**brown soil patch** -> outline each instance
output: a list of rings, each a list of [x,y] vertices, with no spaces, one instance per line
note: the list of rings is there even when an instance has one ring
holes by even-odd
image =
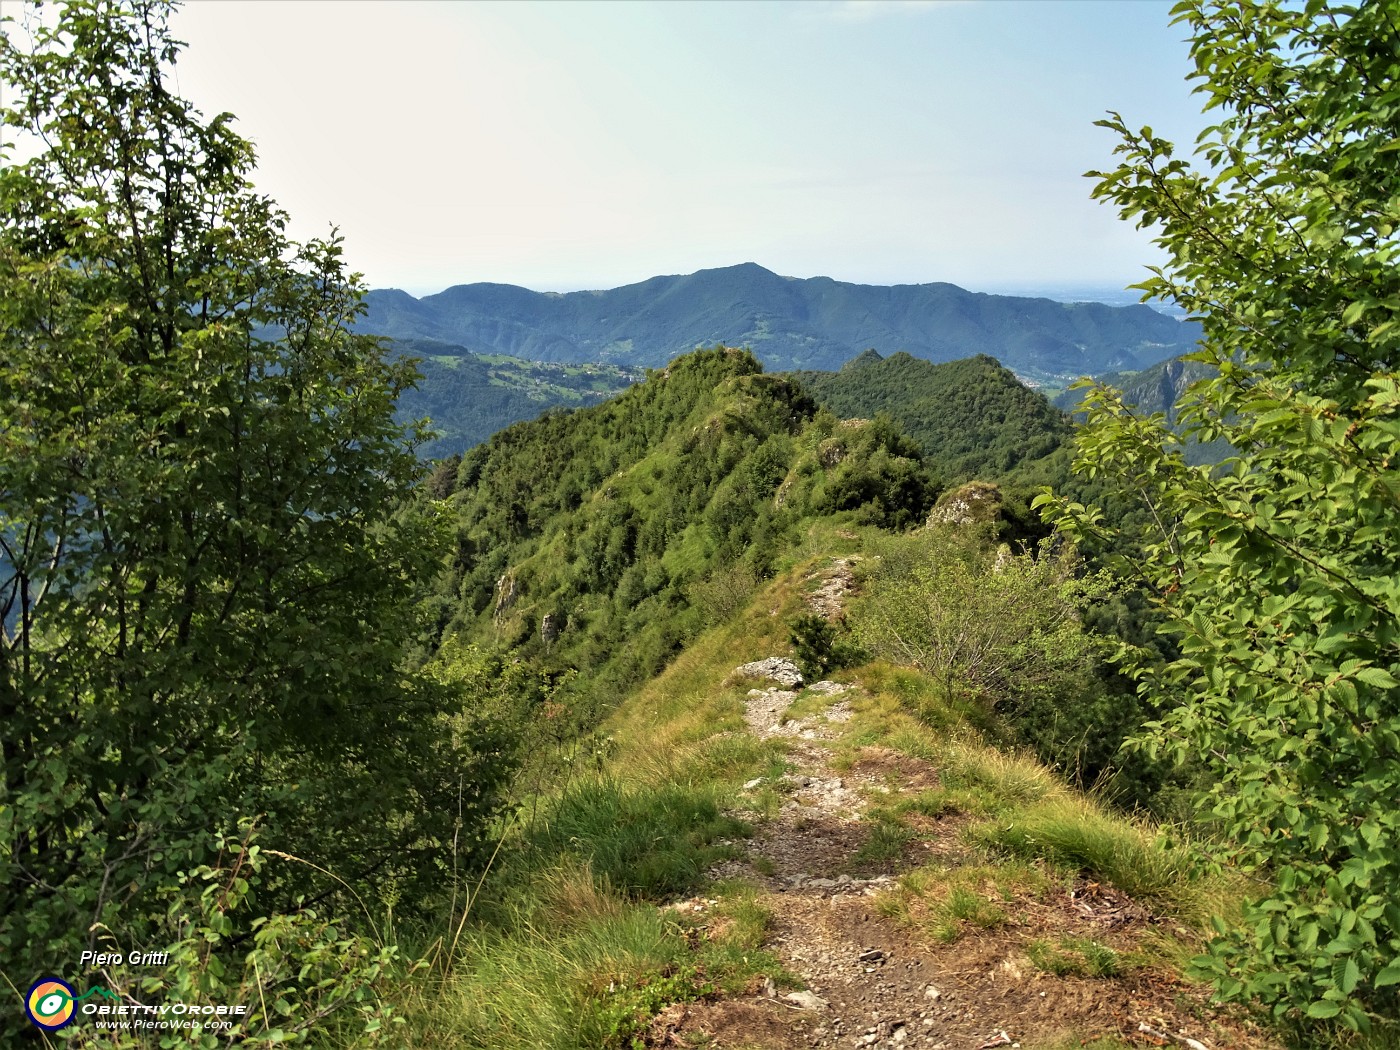
[[[868,893],[815,894],[801,889],[781,892],[764,901],[775,912],[769,946],[825,1005],[818,1009],[798,1011],[771,996],[758,995],[746,1002],[692,1008],[680,1033],[707,1033],[720,1046],[843,1048],[974,1050],[1006,1031],[1010,1039],[1028,1046],[1073,1031],[1086,1036],[1117,1035],[1132,1045],[1151,1046],[1136,1033],[1140,1022],[1203,1040],[1214,1050],[1257,1050],[1270,1045],[1239,1020],[1211,1007],[1199,989],[1149,970],[1114,978],[1056,977],[1036,970],[1024,952],[1024,930],[991,930],[965,936],[953,945],[931,945],[879,915]]]
[[[1080,878],[1068,893],[1059,895],[1057,900],[1063,912],[1068,915],[1072,926],[1097,928],[1101,930],[1139,929],[1156,920],[1149,910],[1116,888]]]
[[[916,793],[937,788],[940,784],[937,768],[927,761],[888,748],[868,746],[860,749],[857,753],[851,768],[853,773],[882,783],[902,793]]]
[[[656,1047],[691,1047],[696,1045],[692,1037],[702,1032],[710,1041],[704,1045],[720,1050],[761,1047],[765,1050],[804,1050],[811,1045],[812,1014],[775,1002],[740,1002],[731,1000],[711,1003],[677,1004],[656,1017],[649,1034],[648,1045]]]

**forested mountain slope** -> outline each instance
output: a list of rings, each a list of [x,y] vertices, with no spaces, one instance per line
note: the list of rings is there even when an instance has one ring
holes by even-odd
[[[532,419],[553,406],[580,407],[601,402],[642,377],[641,371],[603,364],[573,364],[533,362],[502,355],[482,356],[455,345],[415,339],[396,340],[394,350],[416,360],[422,378],[416,387],[402,391],[397,402],[397,417],[405,423],[428,417],[434,438],[417,448],[422,457],[441,457],[461,452],[515,422]]]
[[[822,404],[843,417],[873,417],[881,412],[890,416],[910,437],[919,442],[937,472],[947,480],[994,479],[1052,469],[1063,472],[1062,456],[1051,465],[1048,458],[1068,446],[1074,430],[1068,418],[989,356],[936,364],[901,353],[885,358],[869,350],[834,372],[799,372],[792,374]]]
[[[973,293],[947,283],[889,286],[858,285],[825,278],[785,278],[752,263],[680,276],[661,276],[617,289],[557,294],[498,284],[461,285],[419,300],[399,290],[370,291],[360,329],[398,339],[420,338],[459,344],[479,353],[505,353],[534,360],[575,362],[600,361],[657,367],[684,348],[715,344],[748,346],[769,369],[833,369],[870,346],[886,354],[901,350],[937,362],[988,353],[1021,374],[1062,379],[1117,369],[1136,369],[1189,350],[1200,334],[1194,324],[1183,324],[1142,305],[1121,307]]]
[[[451,633],[515,645],[522,654],[588,674],[608,667],[619,686],[656,671],[681,641],[705,622],[705,606],[726,576],[761,578],[804,520],[848,511],[855,521],[901,527],[920,521],[938,493],[915,445],[888,423],[839,421],[785,376],[766,375],[751,354],[719,347],[686,355],[603,405],[514,425],[462,457],[456,478],[457,553],[438,586],[437,619]]]

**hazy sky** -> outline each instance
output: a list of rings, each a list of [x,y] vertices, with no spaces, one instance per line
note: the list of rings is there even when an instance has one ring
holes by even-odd
[[[1090,199],[1085,170],[1112,164],[1113,137],[1091,123],[1111,108],[1186,145],[1206,122],[1189,90],[1184,28],[1169,26],[1169,3],[1152,0],[936,2],[453,3],[195,1],[178,13],[174,29],[190,45],[177,67],[179,88],[209,114],[231,110],[260,153],[259,188],[281,201],[301,235],[341,226],[351,263],[376,287],[398,286],[418,294],[483,279],[556,290],[608,287],[658,275],[753,260],[784,274],[880,283],[946,281],[983,289],[1134,281],[1156,256],[1148,238]]]

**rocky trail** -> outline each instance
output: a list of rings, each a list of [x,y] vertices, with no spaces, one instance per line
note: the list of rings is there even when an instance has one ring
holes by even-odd
[[[804,686],[795,664],[774,657],[735,669],[732,681],[750,681],[744,720],[754,736],[787,740],[789,771],[774,783],[760,777],[744,786],[746,795],[777,794],[776,813],[758,822],[744,859],[726,861],[710,872],[717,879],[741,879],[760,888],[759,903],[772,914],[766,946],[806,988],[787,992],[769,982],[745,998],[674,1005],[657,1018],[649,1045],[781,1050],[841,1048],[845,1050],[991,1050],[996,1047],[1078,1046],[1085,1039],[1112,1035],[1131,1047],[1179,1046],[1194,1050],[1240,1050],[1268,1046],[1210,1009],[1200,989],[1149,966],[1113,978],[1054,975],[1037,969],[1026,956],[1027,939],[1043,932],[1074,933],[1126,946],[1153,922],[1151,914],[1116,890],[1083,881],[1042,898],[1010,901],[1007,922],[944,942],[892,919],[882,901],[896,890],[899,876],[934,861],[950,865],[971,861],[960,834],[968,819],[956,813],[930,820],[894,855],[873,863],[863,851],[872,835],[871,809],[938,786],[938,770],[927,762],[881,747],[859,747],[838,773],[834,745],[861,695],[856,686],[824,681]],[[699,922],[714,902],[697,898],[669,905]],[[849,582],[849,565],[836,567],[846,586],[822,588],[825,603],[838,601]]]

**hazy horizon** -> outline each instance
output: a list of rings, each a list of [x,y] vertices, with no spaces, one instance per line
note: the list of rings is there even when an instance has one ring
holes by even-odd
[[[174,16],[173,33],[186,41],[171,84],[209,116],[228,111],[258,150],[256,186],[287,208],[293,234],[304,239],[340,227],[349,264],[375,288],[399,287],[419,297],[453,285],[486,281],[555,292],[607,288],[753,260],[778,273],[875,285],[945,283],[987,292],[1058,287],[1116,289],[1142,279],[1161,258],[1150,237],[1091,199],[1086,170],[1113,167],[1115,138],[1092,124],[1112,109],[1187,148],[1207,122],[1187,84],[1188,50],[1164,0],[1131,3],[827,0],[787,3],[596,3],[253,2],[189,3]],[[30,15],[14,0],[0,0],[19,28]]]

